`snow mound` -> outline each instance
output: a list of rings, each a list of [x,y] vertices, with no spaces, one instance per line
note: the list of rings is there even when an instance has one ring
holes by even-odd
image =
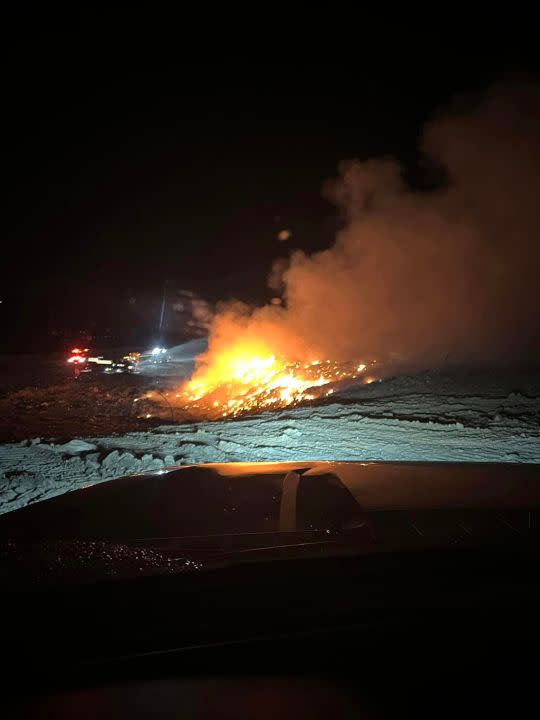
[[[0,513],[78,488],[138,472],[154,471],[173,466],[213,462],[326,460],[349,461],[424,461],[540,463],[540,405],[538,393],[540,386],[521,385],[513,378],[498,384],[488,379],[480,383],[477,377],[457,379],[425,375],[420,378],[400,378],[371,387],[356,388],[334,396],[338,401],[331,404],[297,407],[240,419],[178,425],[163,425],[147,431],[78,439],[56,446],[40,442],[38,438],[21,443],[0,445]]]

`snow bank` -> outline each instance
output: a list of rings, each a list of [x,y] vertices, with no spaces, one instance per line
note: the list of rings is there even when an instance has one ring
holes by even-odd
[[[452,394],[440,387],[434,392],[427,392],[425,387],[397,381],[378,389],[349,392],[333,404],[290,409],[242,419],[181,425],[165,425],[150,431],[74,440],[62,445],[44,444],[35,439],[16,444],[0,445],[0,513],[61,493],[125,475],[180,464],[238,461],[330,460],[527,462],[540,464],[540,410],[538,398],[517,392],[483,389],[485,394]]]

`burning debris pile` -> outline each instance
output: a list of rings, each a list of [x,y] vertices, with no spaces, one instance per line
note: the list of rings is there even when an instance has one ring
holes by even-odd
[[[176,397],[186,403],[183,409],[190,410],[195,409],[208,418],[236,417],[247,412],[281,408],[331,395],[334,391],[332,384],[360,379],[367,383],[374,379],[370,376],[365,376],[366,364],[355,362],[334,362],[330,360],[313,360],[309,362],[293,362],[271,355],[263,357],[238,355],[231,359],[221,375],[212,367],[197,374]]]

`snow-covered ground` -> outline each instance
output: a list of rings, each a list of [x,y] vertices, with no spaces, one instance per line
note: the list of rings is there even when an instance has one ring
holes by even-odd
[[[334,460],[470,461],[540,463],[540,376],[473,374],[447,375],[425,373],[415,377],[402,377],[367,386],[354,386],[333,395],[331,403],[287,409],[239,419],[178,425],[163,425],[151,430],[114,436],[91,437],[55,444],[36,439],[0,446],[0,513],[74,489],[135,472],[160,469],[177,464],[238,461]]]

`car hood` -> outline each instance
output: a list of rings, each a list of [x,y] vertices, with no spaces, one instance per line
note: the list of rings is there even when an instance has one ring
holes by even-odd
[[[458,545],[530,540],[536,531],[540,494],[540,466],[528,465],[409,463],[360,463],[300,461],[289,463],[230,463],[180,467],[113,480],[31,505],[0,517],[0,560],[8,577],[86,579],[190,571],[226,563],[344,552],[367,553],[422,547],[454,547]]]

